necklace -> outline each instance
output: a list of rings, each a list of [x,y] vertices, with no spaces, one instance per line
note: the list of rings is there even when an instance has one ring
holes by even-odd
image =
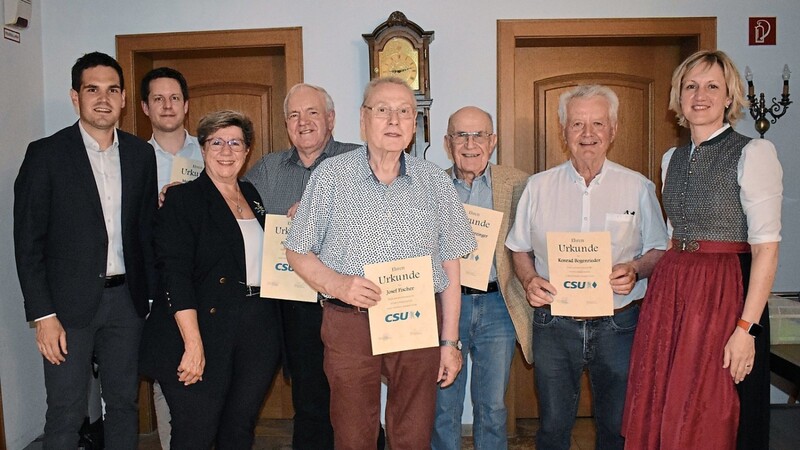
[[[243,213],[243,209],[240,205],[240,190],[237,189],[237,195],[236,200],[235,202],[223,194],[223,196],[226,200],[231,202],[235,204],[237,212],[241,215]]]

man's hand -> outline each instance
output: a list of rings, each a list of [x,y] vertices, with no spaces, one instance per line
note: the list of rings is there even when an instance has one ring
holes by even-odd
[[[190,385],[202,380],[205,364],[204,348],[202,342],[198,340],[186,343],[185,350],[180,363],[177,369],[178,380],[186,386]]]
[[[339,275],[336,286],[332,288],[330,294],[336,298],[354,306],[364,308],[368,308],[375,305],[380,299],[381,289],[371,281],[363,277],[351,275]]]
[[[287,214],[286,214],[288,218],[293,219],[296,213],[297,209],[299,205],[299,202],[296,202],[288,209]]]
[[[554,286],[547,280],[539,276],[534,276],[525,282],[524,285],[526,293],[526,297],[530,305],[536,307],[540,307],[549,304],[553,302],[553,297],[557,292]]]
[[[609,277],[610,279],[610,284],[612,289],[615,294],[626,295],[630,293],[636,282],[636,268],[630,263],[623,263],[612,266],[612,272]]]
[[[158,206],[160,209],[163,205],[166,198],[166,194],[168,189],[173,186],[181,184],[183,184],[179,181],[175,181],[177,182],[172,182],[167,184],[163,187],[159,193],[158,198]]]
[[[49,362],[55,365],[59,365],[65,361],[65,356],[67,353],[67,346],[66,333],[59,320],[55,315],[35,322],[37,345],[40,352]]]
[[[440,347],[440,365],[437,380],[441,388],[451,385],[455,380],[462,367],[462,352],[453,347],[448,345],[444,345]]]

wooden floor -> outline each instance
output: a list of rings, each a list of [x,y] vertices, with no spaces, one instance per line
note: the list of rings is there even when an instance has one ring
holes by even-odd
[[[770,450],[797,450],[800,446],[800,405],[773,405],[771,416],[771,437]],[[292,425],[290,420],[266,420],[258,424],[257,431],[258,436],[253,449],[258,450],[291,450],[291,437]],[[522,419],[517,421],[517,435],[509,438],[509,450],[535,449],[534,437],[538,428],[538,420]],[[579,418],[573,430],[571,450],[594,450],[595,429],[592,419]],[[160,450],[160,446],[156,432],[145,435],[140,435],[139,450]],[[462,450],[473,450],[471,437],[463,437]],[[37,441],[29,445],[25,450],[41,450],[41,442]]]

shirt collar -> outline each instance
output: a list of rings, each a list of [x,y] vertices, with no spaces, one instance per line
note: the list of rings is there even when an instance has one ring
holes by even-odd
[[[586,187],[585,180],[579,173],[571,160],[568,161],[569,169],[568,174],[574,182],[579,183]],[[593,180],[589,183],[591,184],[594,183],[601,184],[605,173],[607,172],[605,169],[608,163],[608,158],[604,159],[604,160],[600,170],[595,176]]]
[[[156,151],[163,153],[172,155],[172,154],[163,149],[152,134],[150,141],[149,141]],[[191,138],[187,130],[184,129],[185,136],[184,143],[181,149],[182,150],[190,146],[192,142]]]
[[[285,158],[284,162],[288,164],[292,164],[301,166],[306,168],[300,159],[297,147],[293,145]],[[334,140],[332,136],[328,141],[320,154],[312,164],[311,167],[317,166],[318,164],[329,156],[332,150]]]
[[[491,168],[493,164],[490,162],[488,162],[484,172],[473,180],[473,185],[477,182],[483,181],[487,187],[492,188],[492,183]],[[456,175],[457,168],[454,164],[450,174],[451,179],[457,182],[466,186],[466,182],[464,180],[458,179]]]
[[[370,155],[366,144],[363,148],[363,152],[365,152],[366,158],[363,159],[362,171],[366,178],[370,177],[377,182],[379,182],[372,169],[369,163]],[[403,151],[400,156],[400,166],[399,173],[398,177],[402,177],[411,176],[411,175],[407,173],[406,155]]]
[[[97,152],[101,152],[107,149],[101,149],[99,144],[85,129],[79,119],[78,124],[79,128],[85,148]],[[119,145],[119,141],[117,131],[115,127],[113,130],[113,138],[112,145],[108,149],[116,149]]]

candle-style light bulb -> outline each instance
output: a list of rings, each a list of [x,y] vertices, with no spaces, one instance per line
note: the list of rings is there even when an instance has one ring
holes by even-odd
[[[751,70],[749,66],[746,66],[745,71],[745,77],[747,81],[748,87],[748,94],[749,98],[754,96],[754,92],[753,75]]]
[[[789,69],[788,64],[785,64],[783,70],[782,79],[783,77],[783,87],[782,94],[786,100],[787,98],[788,100],[789,92],[789,83],[790,73],[791,73]]]

